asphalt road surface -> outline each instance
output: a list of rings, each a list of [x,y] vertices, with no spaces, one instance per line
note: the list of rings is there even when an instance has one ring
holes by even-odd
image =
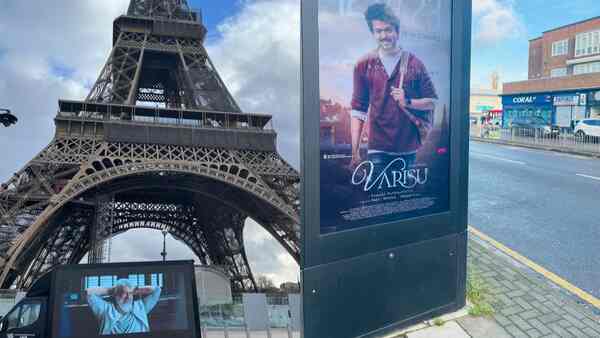
[[[470,142],[470,155],[469,220],[471,225],[596,297],[600,299],[600,160],[566,154],[476,142]]]

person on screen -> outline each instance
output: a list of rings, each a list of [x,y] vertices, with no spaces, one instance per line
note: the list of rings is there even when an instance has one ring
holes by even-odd
[[[132,333],[142,333],[150,331],[148,315],[157,304],[161,293],[161,288],[149,286],[141,287],[134,287],[130,281],[126,279],[121,279],[117,281],[115,286],[111,288],[90,288],[86,289],[86,293],[87,301],[92,312],[99,322],[100,326],[99,335],[108,335]],[[106,301],[102,296],[112,296]]]
[[[378,47],[359,59],[354,68],[351,122],[352,158],[351,167],[356,168],[364,160],[360,151],[361,138],[365,124],[369,131],[368,152],[368,161],[372,162],[377,172],[393,161],[403,163],[406,168],[410,167],[415,161],[417,151],[425,140],[423,139],[431,127],[431,115],[435,108],[437,96],[433,83],[423,63],[413,54],[403,50],[399,43],[400,21],[388,5],[381,3],[370,5],[365,13],[366,23]]]

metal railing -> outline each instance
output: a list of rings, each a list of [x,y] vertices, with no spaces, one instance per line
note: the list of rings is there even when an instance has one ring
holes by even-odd
[[[591,136],[580,133],[575,134],[570,128],[553,129],[547,128],[502,128],[496,125],[486,125],[472,124],[470,128],[470,137],[473,139],[485,139],[496,140],[518,145],[534,146],[546,149],[555,149],[600,155],[600,137]]]
[[[205,110],[191,110],[187,109],[154,107],[90,102],[60,100],[57,117],[64,118],[86,120],[99,120],[115,122],[122,121],[129,123],[133,122],[143,124],[159,125],[180,126],[195,128],[242,129],[265,132],[274,132],[271,116],[266,114],[215,111]]]

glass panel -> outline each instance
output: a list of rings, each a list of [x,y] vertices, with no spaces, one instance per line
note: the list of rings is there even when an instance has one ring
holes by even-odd
[[[17,328],[19,323],[19,314],[22,307],[22,305],[14,309],[8,316],[7,314],[6,321],[7,325],[6,330]]]
[[[128,280],[135,286],[145,286],[145,276],[142,274],[131,274],[128,276]]]
[[[36,322],[39,317],[41,306],[41,302],[39,302],[24,304],[20,318],[19,327],[23,327],[31,325]]]

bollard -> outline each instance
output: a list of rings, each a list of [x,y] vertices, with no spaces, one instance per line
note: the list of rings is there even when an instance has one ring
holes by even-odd
[[[267,325],[267,338],[272,338],[271,330],[270,325]]]
[[[245,328],[246,338],[251,338],[251,335],[247,324],[246,323],[244,324]]]
[[[224,336],[225,338],[229,338],[229,332],[227,323],[225,321],[224,328]]]
[[[202,337],[206,338],[207,337],[206,326],[201,326],[201,329]]]
[[[288,338],[293,338],[291,325],[288,322],[287,328]]]

